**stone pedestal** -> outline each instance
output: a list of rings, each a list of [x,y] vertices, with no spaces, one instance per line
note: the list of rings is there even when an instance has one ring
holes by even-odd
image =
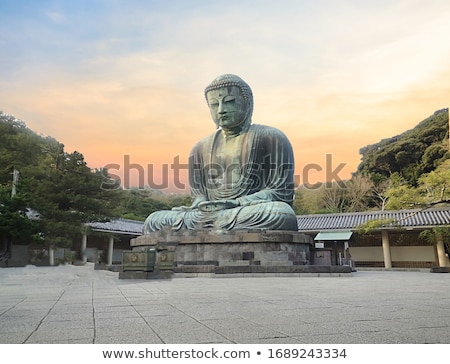
[[[141,243],[134,246],[132,245],[132,251],[123,251],[122,262],[122,272],[119,272],[119,279],[170,279],[173,275],[175,246],[171,245],[170,246],[164,243],[150,242],[146,239],[142,239]],[[145,238],[148,236],[142,236],[139,238]]]
[[[293,231],[235,231],[219,233],[212,231],[184,231],[178,232],[163,231],[137,237],[131,241],[132,252],[123,252],[136,260],[145,258],[149,250],[155,253],[154,269],[144,269],[139,273],[132,262],[128,263],[124,260],[123,272],[119,278],[155,278],[238,275],[292,275],[296,276],[309,274],[320,275],[320,273],[331,274],[352,273],[345,271],[346,267],[334,266],[318,266],[310,265],[310,249],[313,243],[312,238],[304,234]]]
[[[309,251],[311,243],[308,236],[294,232],[277,231],[255,232],[244,232],[240,231],[226,234],[204,233],[199,233],[184,237],[178,243],[175,260],[175,272],[219,273],[229,271],[233,271],[237,273],[252,271],[251,267],[280,267],[285,266],[290,267],[309,264]]]

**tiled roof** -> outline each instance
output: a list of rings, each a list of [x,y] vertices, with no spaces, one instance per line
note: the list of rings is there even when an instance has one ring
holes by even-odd
[[[409,228],[436,227],[437,226],[450,226],[450,208],[431,208],[423,210],[418,209],[414,210],[400,210],[346,213],[319,214],[313,215],[303,215],[297,216],[297,222],[299,231],[308,232],[306,231],[316,232],[324,230],[339,230],[343,229],[348,230],[356,229],[361,225],[369,221],[378,220],[388,220],[393,221],[390,226]]]
[[[138,235],[136,236],[142,235],[143,231],[143,222],[139,221],[124,219],[116,219],[118,220],[113,220],[106,222],[97,222],[87,223],[86,225],[90,226],[94,231],[111,232],[124,234],[131,235]]]

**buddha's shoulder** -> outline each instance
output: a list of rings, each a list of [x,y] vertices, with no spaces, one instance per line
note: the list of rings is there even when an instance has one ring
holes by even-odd
[[[214,140],[217,131],[213,133],[212,133],[196,142],[192,148],[193,152],[195,150],[201,150],[206,148],[209,150]]]
[[[286,135],[280,130],[274,127],[265,125],[256,124],[252,124],[250,127],[249,132],[253,132],[256,134],[263,136],[277,137],[282,138],[286,138]]]

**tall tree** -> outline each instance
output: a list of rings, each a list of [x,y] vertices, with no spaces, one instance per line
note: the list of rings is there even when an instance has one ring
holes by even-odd
[[[427,208],[441,204],[450,204],[450,159],[443,163],[434,171],[423,175],[419,178],[417,187],[411,187],[404,178],[402,178],[399,174],[395,174],[390,178],[392,186],[388,189],[387,194],[389,199],[387,205],[388,209],[417,208]]]
[[[34,239],[38,239],[38,226],[36,221],[29,219],[27,215],[29,203],[29,196],[22,193],[11,194],[11,186],[5,185],[0,185],[0,251],[2,256],[7,258],[10,253],[12,244],[22,244],[29,243]]]
[[[116,201],[121,191],[115,186],[104,182],[109,182],[107,171],[103,170],[91,170],[87,165],[82,154],[78,152],[68,153],[64,151],[64,145],[53,138],[40,136],[28,129],[23,121],[17,119],[13,116],[0,112],[0,185],[5,191],[11,189],[12,172],[16,169],[20,171],[21,177],[16,198],[10,201],[4,197],[6,192],[2,192],[1,234],[14,237],[18,239],[18,231],[21,231],[21,238],[30,240],[33,231],[29,230],[37,223],[28,221],[24,212],[25,207],[34,209],[39,215],[38,225],[40,231],[44,237],[44,243],[50,246],[70,246],[75,238],[79,235],[82,224],[93,220],[104,220],[115,216]],[[113,188],[105,189],[105,185]]]
[[[322,187],[323,198],[323,202],[326,208],[330,212],[345,212],[346,208],[348,204],[348,192],[346,188],[341,187],[341,185],[335,182],[330,184],[324,184],[324,187]]]
[[[62,145],[55,145],[48,158],[44,158],[42,163],[30,169],[30,181],[29,186],[32,197],[32,207],[40,213],[40,226],[45,236],[45,240],[49,245],[70,246],[74,238],[79,235],[82,224],[91,221],[106,220],[114,216],[115,206],[114,202],[119,192],[111,189],[107,190],[103,189],[105,177],[102,171],[93,171],[87,166],[82,154],[78,152],[65,153]]]
[[[370,177],[360,174],[356,174],[346,183],[347,195],[348,200],[346,210],[348,212],[363,211],[367,209],[373,197],[373,192],[374,184]]]

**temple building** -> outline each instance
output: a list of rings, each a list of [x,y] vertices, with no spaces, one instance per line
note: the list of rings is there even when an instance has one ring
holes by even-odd
[[[435,266],[450,267],[448,242],[447,244],[436,235],[435,241],[428,241],[420,234],[426,230],[432,231],[437,228],[450,227],[450,208],[431,208],[420,210],[397,210],[322,214],[297,216],[298,230],[313,237],[315,242],[315,253],[323,256],[325,252],[329,252],[331,264],[338,264],[351,262],[355,267],[408,268],[430,268]]]

